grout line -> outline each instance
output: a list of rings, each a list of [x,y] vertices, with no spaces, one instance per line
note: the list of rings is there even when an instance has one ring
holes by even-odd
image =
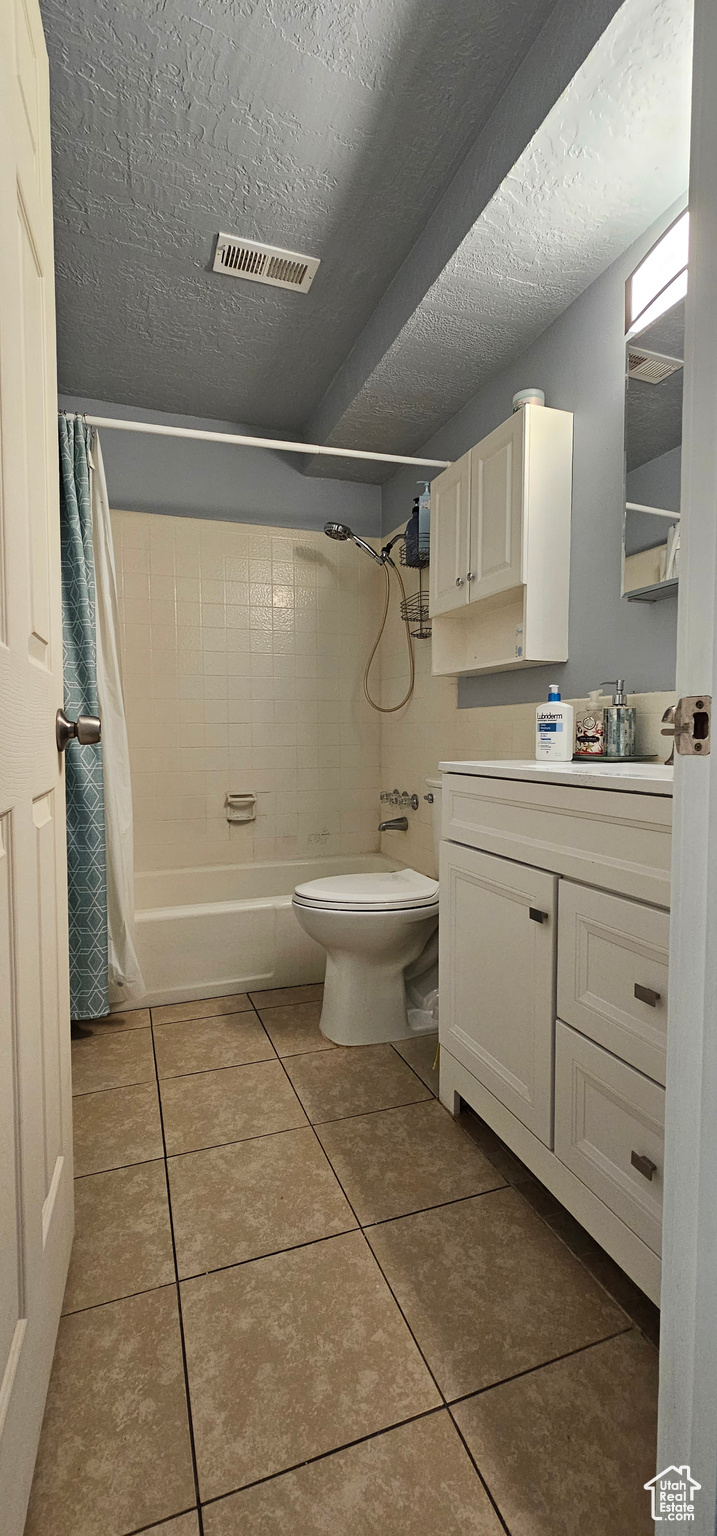
[[[93,1096],[99,1093],[105,1092],[120,1091],[125,1088],[144,1087],[151,1086],[157,1079],[153,1077],[117,1085],[109,1085],[105,1087],[76,1092],[73,1092],[72,1096],[73,1100]]]
[[[570,1359],[618,1338],[622,1338],[637,1326],[630,1322],[628,1327],[618,1329],[598,1339],[593,1340],[509,1375],[447,1401],[447,1407],[451,1410],[466,1401],[545,1369],[564,1360]]]
[[[132,1299],[138,1296],[155,1293],[160,1290],[174,1288],[176,1284],[176,1280],[169,1280],[155,1286],[149,1286],[135,1292],[125,1293],[115,1297],[111,1297],[99,1302],[91,1303],[83,1307],[74,1307],[67,1311],[62,1312],[61,1317],[79,1315],[92,1310],[98,1310],[107,1306],[114,1306],[128,1299]]]
[[[127,1533],[126,1536],[142,1536],[146,1533],[151,1536],[151,1532],[159,1530],[166,1524],[179,1519],[185,1515],[194,1513],[198,1515],[198,1519],[202,1520],[200,1506],[196,1505],[180,1511],[175,1514],[165,1516],[161,1521],[155,1522],[150,1526],[144,1526]]]
[[[160,1123],[164,1153],[163,1157],[168,1211],[175,1275],[175,1292],[177,1304],[189,1434],[193,1476],[195,1488],[199,1536],[203,1536],[204,1529],[201,1509],[196,1448],[193,1419],[182,1306],[181,1290],[178,1270],[173,1216],[161,1095],[159,1091],[159,1080],[157,1076]],[[157,1071],[156,1054],[154,1047],[154,1038],[152,1033],[152,1043],[156,1074]]]
[[[204,1501],[203,1508],[218,1504],[229,1498],[274,1481],[290,1473],[300,1471],[304,1467],[328,1460],[344,1451],[380,1438],[399,1429],[446,1411],[444,1404],[439,1404],[434,1407],[409,1416],[313,1456],[269,1474],[255,1479]]]
[[[74,1182],[84,1179],[96,1177],[103,1174],[114,1172],[121,1171],[127,1168],[143,1166],[151,1163],[164,1161],[163,1156],[161,1153],[159,1156],[141,1159],[131,1163],[118,1165],[112,1165],[112,1167],[96,1169],[84,1174],[74,1174]]]

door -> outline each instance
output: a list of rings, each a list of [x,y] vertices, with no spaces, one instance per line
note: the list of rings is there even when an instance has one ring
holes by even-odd
[[[37,0],[0,0],[0,587],[0,987],[0,1501],[3,1536],[21,1536],[61,1306],[72,1233],[72,1188],[66,873],[63,771],[54,740],[54,715],[63,701],[52,222],[47,61]]]
[[[440,1036],[442,1045],[548,1146],[552,1146],[552,1104],[556,903],[557,876],[443,841],[441,848],[440,974],[441,978]]]
[[[521,409],[471,450],[470,497],[470,601],[478,600],[520,585],[523,579],[522,547],[525,413]]]
[[[466,454],[431,483],[430,611],[433,616],[462,608],[468,600],[470,587],[468,579],[470,548],[469,529],[470,507],[470,454]]]
[[[717,755],[676,758],[666,1115],[666,1142],[658,1469],[672,1463],[688,1465],[702,1486],[695,1498],[694,1536],[713,1536],[717,1525],[717,1323],[715,1319],[715,1255],[717,1251],[717,951],[714,928],[717,909]],[[676,686],[679,695],[714,694],[717,681],[715,611],[717,596],[717,218],[717,7],[712,0],[696,0],[690,193],[690,257],[686,317],[681,505],[682,509]]]

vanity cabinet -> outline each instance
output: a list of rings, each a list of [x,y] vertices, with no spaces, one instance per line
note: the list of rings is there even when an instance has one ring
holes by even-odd
[[[669,921],[668,894],[671,792],[662,770],[646,771],[639,790],[625,790],[607,764],[579,776],[570,782],[571,765],[457,764],[443,776],[443,839],[441,847],[440,995],[441,1099],[453,1113],[461,1097],[478,1112],[655,1301],[659,1299]]]
[[[557,906],[557,878],[549,873],[444,842],[441,852],[440,882],[441,1006],[451,1020],[451,1049],[536,1136],[550,1146],[552,1138],[554,979],[554,935]]]
[[[432,652],[434,673],[476,673],[567,659],[569,565],[572,463],[572,414],[529,404],[518,411],[431,483],[430,611],[433,624]]]

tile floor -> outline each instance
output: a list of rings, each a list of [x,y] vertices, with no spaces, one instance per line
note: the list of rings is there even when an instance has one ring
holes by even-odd
[[[32,1536],[334,1536],[649,1536],[649,1502],[641,1486],[654,1471],[657,1357],[655,1309],[495,1136],[468,1111],[454,1123],[436,1100],[435,1037],[344,1051],[319,1035],[320,988],[296,988],[119,1014],[73,1045],[76,1139],[76,1236],[25,1536]]]

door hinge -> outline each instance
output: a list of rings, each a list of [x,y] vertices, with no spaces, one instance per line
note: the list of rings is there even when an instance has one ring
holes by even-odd
[[[711,753],[711,718],[712,698],[708,695],[684,697],[664,712],[662,736],[674,736],[673,751],[668,761],[673,761],[675,749],[680,755],[690,755],[705,756]]]

